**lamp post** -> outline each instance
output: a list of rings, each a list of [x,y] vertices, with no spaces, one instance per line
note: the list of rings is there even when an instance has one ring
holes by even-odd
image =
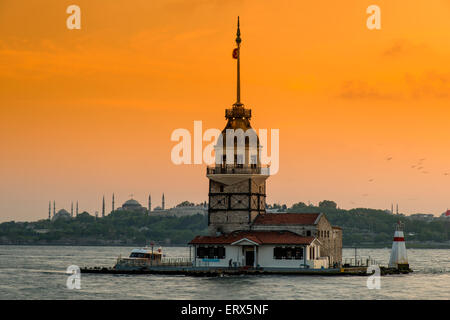
[[[154,242],[152,242],[150,243],[152,251],[151,260],[151,265],[152,267],[153,257],[154,257],[153,254],[153,250]]]

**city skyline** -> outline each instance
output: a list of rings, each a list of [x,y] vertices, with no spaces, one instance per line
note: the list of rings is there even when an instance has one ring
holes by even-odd
[[[450,153],[449,149],[450,53],[450,3],[438,0],[433,7],[419,1],[377,1],[382,13],[382,30],[368,30],[366,24],[368,1],[350,1],[345,5],[334,3],[325,6],[312,3],[299,4],[286,1],[268,1],[263,12],[256,1],[235,4],[196,1],[182,5],[176,0],[154,3],[136,1],[132,6],[121,0],[115,5],[105,6],[106,1],[78,1],[84,18],[81,30],[66,30],[66,4],[43,1],[28,1],[25,7],[18,1],[4,1],[0,17],[0,131],[0,221],[24,221],[44,218],[50,198],[69,207],[72,201],[80,200],[80,211],[101,212],[102,195],[128,195],[132,189],[145,205],[144,190],[166,190],[168,208],[186,199],[196,203],[205,201],[208,190],[205,165],[174,165],[169,155],[175,143],[170,140],[171,133],[179,127],[193,131],[193,121],[202,120],[204,129],[224,127],[223,109],[233,105],[235,93],[235,65],[231,56],[236,16],[240,15],[245,39],[241,70],[243,103],[253,110],[253,128],[280,129],[280,169],[267,183],[268,203],[286,203],[332,200],[345,209],[360,207],[387,209],[397,202],[402,213],[432,213],[437,216],[450,207]]]

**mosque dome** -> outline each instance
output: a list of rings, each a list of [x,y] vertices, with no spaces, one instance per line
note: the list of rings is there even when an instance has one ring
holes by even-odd
[[[140,203],[137,201],[133,199],[129,199],[131,200],[127,200],[122,206],[124,208],[128,208],[126,207],[131,208],[142,207]]]
[[[64,209],[60,209],[53,217],[52,220],[63,219],[70,219],[71,217],[71,215],[68,211]]]

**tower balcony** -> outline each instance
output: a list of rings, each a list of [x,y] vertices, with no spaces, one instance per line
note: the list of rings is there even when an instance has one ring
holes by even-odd
[[[270,165],[244,164],[218,164],[220,165],[208,166],[207,169],[207,176],[212,175],[234,174],[253,175],[270,175]]]
[[[245,118],[250,119],[251,117],[251,109],[246,109],[242,107],[234,107],[236,108],[229,109],[225,109],[225,116],[227,119],[234,118]]]

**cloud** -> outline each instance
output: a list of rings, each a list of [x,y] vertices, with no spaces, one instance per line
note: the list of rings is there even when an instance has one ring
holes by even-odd
[[[385,57],[394,58],[401,57],[407,55],[411,55],[415,53],[426,51],[427,51],[428,47],[424,44],[416,44],[412,43],[405,39],[398,39],[400,40],[395,40],[393,44],[388,47],[387,49],[382,52],[382,56]]]
[[[348,80],[350,81],[345,81],[342,85],[339,95],[341,98],[348,99],[391,99],[395,97],[392,93],[383,92],[380,90],[370,85],[363,81],[355,80]]]
[[[417,74],[404,73],[403,80],[398,81],[396,86],[386,90],[382,83],[370,85],[366,82],[358,80],[347,80],[342,83],[338,97],[345,99],[369,99],[373,100],[402,99],[450,99],[450,72],[427,71]]]
[[[416,99],[419,98],[438,98],[443,99],[450,98],[450,73],[439,73],[434,71],[430,71],[423,74],[414,76],[415,75],[407,74],[405,76],[405,81],[409,89],[411,97]]]

